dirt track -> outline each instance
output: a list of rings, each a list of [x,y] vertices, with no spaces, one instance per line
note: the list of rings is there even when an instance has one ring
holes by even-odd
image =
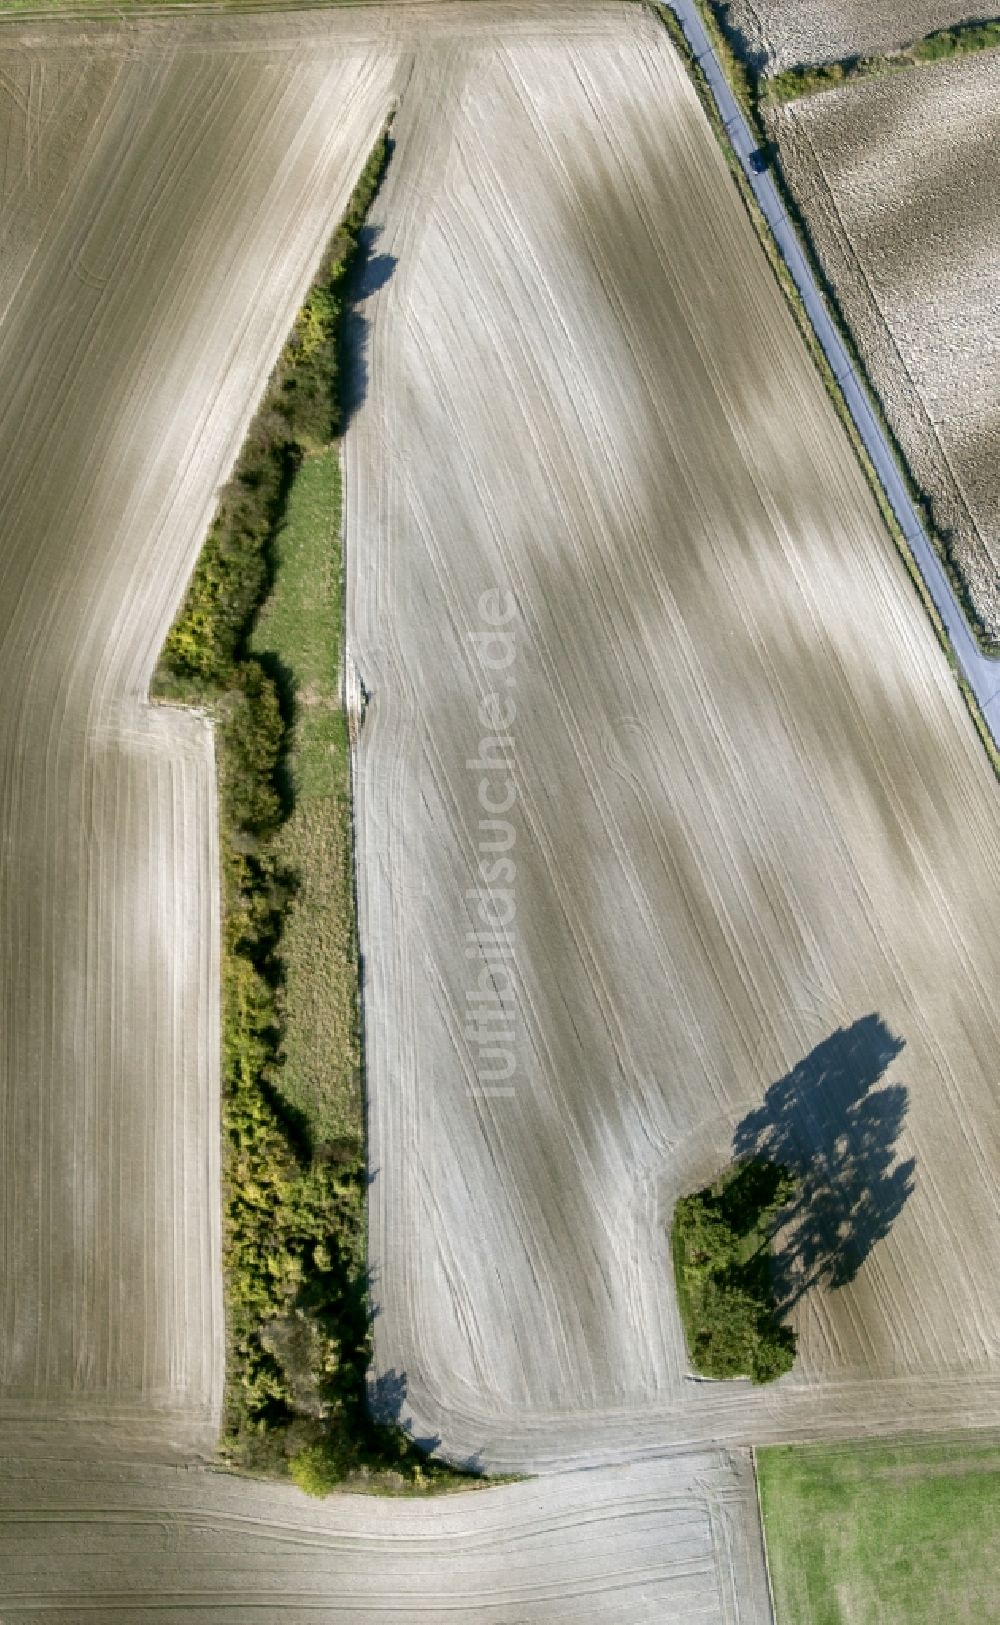
[[[212,735],[200,718],[146,707],[148,679],[255,401],[390,98],[391,65],[365,49],[293,61],[207,53],[195,62],[162,46],[83,53],[69,43],[41,51],[2,35],[4,257],[0,269],[0,669],[4,698],[0,730],[2,1133],[0,1415],[7,1425],[76,1422],[112,1447],[213,1449],[223,1368],[219,1247],[217,866]]]
[[[595,1473],[568,1475],[544,1485],[525,1483],[421,1502],[354,1496],[312,1504],[294,1489],[202,1472],[150,1467],[91,1471],[63,1463],[8,1461],[0,1475],[0,1618],[8,1625],[39,1618],[113,1620],[120,1625],[177,1619],[185,1625],[278,1625],[438,1622],[459,1625],[661,1625],[665,1619],[714,1625],[770,1625],[750,1462],[715,1452]]]
[[[498,1465],[549,1468],[674,1440],[778,1437],[894,1426],[916,1406],[938,1425],[982,1417],[998,1399],[994,1276],[1000,1112],[993,1082],[1000,955],[991,921],[1000,878],[996,786],[946,665],[747,222],[689,86],[655,22],[631,9],[610,32],[561,45],[443,42],[419,54],[396,127],[397,153],[376,210],[382,288],[367,304],[369,396],[348,437],[347,486],[350,648],[368,700],[358,751],[359,880],[373,1138],[372,1242],[378,1363],[417,1431]],[[724,1162],[736,1134],[797,1158],[823,1220],[787,1238],[789,1296],[802,1339],[798,1371],[769,1394],[689,1383],[673,1302],[665,1232],[671,1200]],[[510,718],[513,802],[485,833],[479,786],[485,713]],[[510,664],[484,665],[479,638],[511,594]],[[491,999],[503,1039],[484,1047],[469,997]],[[514,912],[490,964],[474,933]],[[507,776],[496,769],[487,794],[506,804]]]

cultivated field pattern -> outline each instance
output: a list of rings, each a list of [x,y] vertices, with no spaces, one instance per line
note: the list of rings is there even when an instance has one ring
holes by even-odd
[[[689,83],[656,18],[634,5],[446,5],[108,23],[22,24],[0,37],[4,256],[0,256],[0,587],[4,1268],[0,1313],[0,1618],[493,1620],[499,1624],[768,1620],[748,1459],[697,1445],[980,1419],[1000,1403],[998,1227],[997,792],[968,715],[742,208]],[[212,738],[206,719],[147,706],[148,679],[251,412],[363,159],[393,104],[395,152],[376,209],[345,466],[348,620],[372,1166],[371,1237],[379,1405],[455,1457],[497,1467],[601,1469],[428,1502],[330,1500],[187,1468],[60,1459],[85,1444],[134,1455],[213,1448],[222,1372],[218,1162],[218,918]],[[801,1334],[799,1367],[770,1392],[691,1381],[675,1307],[666,1233],[674,1198],[714,1174],[735,1146],[792,1162],[809,1200],[778,1239],[784,1297]]]
[[[969,20],[996,17],[996,5],[987,0],[856,0],[730,0],[724,9],[728,21],[740,34],[750,55],[769,72],[797,66],[843,60],[850,57],[880,55],[911,44],[930,33]]]
[[[993,637],[1000,637],[1000,393],[1000,301],[997,296],[997,266],[1000,261],[1000,51],[989,51],[857,84],[786,105],[770,115],[783,166],[887,414],[918,483],[933,499],[936,520],[946,533],[980,619]]]
[[[113,1620],[119,1625],[176,1619],[186,1625],[272,1625],[440,1622],[444,1625],[661,1625],[665,1619],[711,1625],[771,1625],[750,1462],[710,1452],[621,1469],[566,1475],[542,1485],[529,1482],[421,1502],[340,1496],[318,1505],[293,1488],[165,1467],[66,1471],[57,1479],[36,1461],[10,1461],[0,1476],[0,1618],[8,1625],[37,1619],[40,1611],[58,1618]]]
[[[218,1151],[218,874],[212,734],[203,718],[147,707],[147,683],[242,434],[319,254],[389,104],[390,67],[368,50],[272,59],[227,50],[189,55],[140,37],[94,55],[57,40],[50,50],[4,38],[0,61],[4,156],[0,274],[0,670],[5,695],[0,730],[2,1133],[2,1292],[0,1296],[0,1416],[9,1427],[76,1420],[107,1444],[214,1449],[222,1373]]]
[[[542,39],[439,41],[418,54],[395,128],[397,150],[375,209],[382,284],[366,303],[368,393],[347,442],[348,638],[360,724],[356,754],[359,883],[372,1141],[371,1242],[381,1394],[422,1434],[494,1465],[546,1467],[692,1438],[742,1439],[893,1426],[904,1415],[971,1420],[997,1403],[1000,1288],[978,1262],[996,1246],[1000,1118],[995,1082],[1000,954],[993,918],[1000,876],[996,785],[948,669],[767,265],[687,80],[654,18],[608,8],[607,24],[554,47]],[[783,1243],[788,1300],[801,1336],[798,1368],[771,1391],[691,1382],[675,1311],[665,1228],[674,1197],[716,1173],[735,1141],[793,1161],[812,1200]],[[474,1025],[493,989],[508,996],[499,1045]],[[476,939],[498,920],[508,958],[486,957]],[[499,617],[507,640],[483,641]]]

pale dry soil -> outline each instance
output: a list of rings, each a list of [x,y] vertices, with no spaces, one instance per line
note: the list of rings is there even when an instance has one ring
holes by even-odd
[[[118,1625],[177,1620],[186,1625],[277,1625],[440,1622],[450,1625],[661,1625],[665,1619],[711,1625],[771,1625],[750,1458],[707,1453],[420,1501],[344,1495],[312,1503],[295,1488],[161,1466],[87,1469],[78,1464],[9,1460],[0,1472],[0,1618],[7,1625],[36,1620],[112,1620]]]
[[[392,100],[392,58],[362,46],[252,54],[222,46],[190,54],[159,35],[109,35],[104,49],[86,52],[71,31],[54,30],[44,44],[12,31],[0,36],[0,425],[0,853],[0,1420],[8,1437],[72,1424],[106,1448],[213,1450],[217,1432],[223,1357],[220,1252],[218,1049],[218,887],[213,740],[204,718],[147,706],[148,679],[246,426],[323,247]]]
[[[764,0],[732,0],[727,9],[727,19],[742,35],[748,53],[768,71],[842,60],[848,57],[882,55],[916,42],[928,34],[968,20],[994,18],[998,11],[993,0]]]
[[[997,1405],[996,992],[997,794],[949,675],[756,243],[687,81],[656,22],[636,8],[413,7],[401,12],[264,20],[67,26],[43,52],[29,24],[5,34],[7,253],[0,275],[3,759],[4,1390],[5,1470],[0,1616],[243,1618],[432,1617],[500,1620],[767,1619],[745,1458],[652,1458],[675,1443],[892,1427],[904,1416],[970,1421]],[[351,696],[370,693],[355,759],[372,1145],[372,1253],[378,1365],[418,1433],[488,1465],[557,1467],[637,1455],[637,1463],[431,1503],[306,1502],[293,1490],[187,1471],[54,1460],[50,1419],[71,1418],[106,1446],[209,1448],[221,1381],[218,1245],[215,866],[210,735],[202,722],[145,707],[146,683],[227,469],[330,227],[393,96],[403,99],[376,246],[385,275],[366,306],[368,394],[348,437]],[[771,1393],[690,1382],[670,1282],[665,1227],[674,1196],[716,1171],[739,1125],[785,1074],[756,1129],[838,1173],[831,1224],[864,1239],[851,1284],[802,1288],[799,1371]],[[481,961],[468,953],[482,839],[477,705],[491,688],[514,698],[513,1095],[488,1095],[465,1027]],[[513,596],[513,665],[488,671],[479,601],[496,588]]]
[[[368,694],[355,752],[358,874],[371,1132],[371,1239],[377,1366],[417,1434],[498,1468],[550,1468],[699,1439],[762,1440],[982,1419],[1000,1400],[998,1011],[1000,858],[997,787],[947,665],[759,246],[686,77],[657,22],[637,9],[619,12],[613,31],[560,41],[442,39],[416,56],[395,129],[396,153],[374,212],[382,285],[366,302],[368,396],[348,432],[345,475],[349,653],[356,710]],[[718,1172],[733,1149],[782,1153],[805,1175],[806,1204],[780,1242],[800,1352],[795,1372],[771,1389],[692,1382],[676,1313],[665,1232],[674,1198]],[[470,1027],[471,994],[490,990],[490,970],[474,940],[483,918],[500,919],[511,1038],[480,1048]],[[515,700],[491,713],[510,721],[512,778],[481,770],[484,695]],[[510,594],[512,651],[477,641]]]
[[[488,1619],[506,1625],[687,1619],[765,1625],[769,1614],[749,1460],[713,1451],[432,1501],[337,1498],[320,1507],[294,1489],[158,1464],[163,1453],[208,1454],[216,1436],[223,1358],[218,1219],[218,917],[212,737],[204,718],[147,707],[148,678],[244,428],[321,250],[389,106],[415,72],[414,41],[445,63],[464,51],[469,7],[414,8],[405,26],[396,13],[252,19],[7,27],[1,51],[5,258],[0,273],[2,585],[0,665],[6,680],[0,779],[3,788],[4,1290],[0,1312],[0,1407],[6,1455],[0,1465],[0,1618],[237,1620]],[[615,8],[475,8],[480,40],[594,40],[613,53],[626,14]]]
[[[789,103],[771,116],[782,164],[902,450],[920,486],[932,498],[938,527],[952,537],[953,551],[980,619],[993,637],[1000,637],[1000,304],[996,270],[1000,257],[1000,52],[992,50]]]

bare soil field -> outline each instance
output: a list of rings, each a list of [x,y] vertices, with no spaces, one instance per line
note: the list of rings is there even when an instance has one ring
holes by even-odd
[[[894,0],[873,4],[865,0],[730,0],[725,7],[726,21],[742,37],[747,53],[757,65],[770,73],[798,66],[838,61],[849,57],[881,55],[911,44],[929,34],[971,19],[989,19],[998,15],[992,0]]]
[[[349,676],[354,707],[358,875],[371,1129],[371,1243],[379,1396],[423,1435],[495,1467],[547,1468],[695,1439],[774,1438],[891,1428],[918,1409],[930,1426],[987,1415],[1000,1399],[1000,1293],[992,1260],[999,1242],[999,793],[955,684],[739,201],[690,85],[656,20],[637,9],[607,8],[606,27],[571,39],[438,37],[417,55],[394,129],[396,152],[373,213],[385,276],[364,307],[367,395],[348,432],[345,469]],[[736,1148],[790,1161],[805,1193],[780,1240],[784,1302],[801,1336],[798,1367],[771,1390],[693,1382],[688,1375],[671,1282],[666,1229],[674,1199],[714,1176]]]
[[[150,674],[248,420],[319,255],[391,101],[392,58],[366,47],[255,54],[226,45],[188,53],[156,31],[108,31],[91,51],[75,31],[5,31],[0,39],[3,258],[0,264],[0,656],[4,701],[0,730],[2,1133],[0,1416],[8,1430],[77,1423],[109,1445],[212,1451],[217,1431],[222,1367],[218,1155],[218,890],[213,740],[205,720],[145,704]]]
[[[124,1625],[175,1619],[186,1625],[245,1625],[245,1621],[349,1625],[420,1621],[468,1625],[656,1625],[666,1619],[721,1625],[771,1625],[750,1459],[708,1452],[622,1469],[566,1475],[541,1485],[529,1482],[426,1502],[341,1496],[316,1504],[292,1488],[199,1471],[158,1467],[85,1470],[79,1463],[7,1461],[0,1472],[0,1616],[7,1625],[40,1618],[112,1619]]]
[[[1000,307],[995,273],[1000,254],[1000,52],[988,51],[793,102],[768,116],[786,174],[895,434],[922,489],[931,497],[939,529],[950,535],[952,552],[984,629],[1000,638],[1000,445]]]

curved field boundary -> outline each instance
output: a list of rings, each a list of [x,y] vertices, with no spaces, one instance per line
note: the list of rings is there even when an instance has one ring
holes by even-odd
[[[600,1473],[570,1474],[542,1485],[524,1483],[431,1502],[339,1496],[317,1505],[292,1488],[195,1471],[133,1467],[113,1473],[65,1462],[8,1460],[0,1477],[0,1618],[9,1625],[50,1617],[95,1618],[130,1625],[176,1620],[186,1625],[359,1625],[417,1625],[653,1625],[696,1618],[705,1625],[771,1625],[750,1462],[746,1457],[703,1452]]]

